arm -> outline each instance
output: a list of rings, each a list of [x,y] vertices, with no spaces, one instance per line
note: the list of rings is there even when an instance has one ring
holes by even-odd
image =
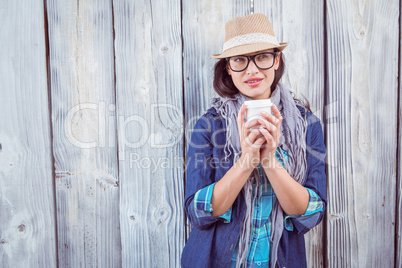
[[[265,173],[267,176],[271,184],[277,198],[282,208],[286,214],[293,215],[303,215],[307,208],[309,201],[309,195],[307,190],[303,186],[293,179],[283,166],[279,162],[275,157],[275,153],[279,143],[281,135],[281,130],[280,132],[281,124],[283,119],[277,107],[274,104],[272,108],[274,115],[264,112],[261,114],[263,118],[258,120],[261,125],[266,126],[260,130],[266,139],[266,143],[261,150],[261,163]]]
[[[232,205],[241,190],[248,179],[253,169],[244,168],[244,160],[239,159],[229,170],[222,179],[217,182],[213,191],[212,196],[213,216],[219,216],[226,212]]]
[[[278,162],[273,153],[276,148],[280,138],[280,129],[282,118],[278,110],[274,105],[273,109],[275,116],[268,114],[263,114],[265,119],[259,122],[267,127],[262,131],[267,141],[267,145],[262,150],[263,167],[265,172],[268,177],[283,210],[289,215],[303,215],[308,207],[310,198],[309,193],[306,188],[294,180],[284,168]],[[307,149],[307,168],[305,184],[309,181],[313,181],[319,180],[321,185],[325,178],[325,163],[324,165],[325,149],[321,126],[318,120],[314,115],[310,114],[309,118],[307,119],[309,124],[306,137]],[[316,158],[312,159],[312,152],[317,152],[314,157]],[[314,175],[319,174],[317,179]],[[322,190],[317,193],[321,194]],[[318,183],[314,181],[313,184]]]
[[[305,233],[315,226],[320,223],[324,215],[327,201],[326,194],[326,184],[325,161],[326,151],[322,129],[319,119],[310,113],[309,112],[308,121],[308,127],[306,140],[307,146],[307,152],[306,156],[307,160],[307,173],[303,186],[312,191],[319,197],[319,199],[312,197],[310,201],[315,199],[322,204],[322,209],[318,209],[316,213],[312,215],[304,215],[290,220],[299,232],[303,234]]]
[[[220,220],[228,220],[224,214],[230,214],[229,211],[233,203],[252,170],[241,167],[239,167],[239,161],[230,168],[216,184],[216,173],[220,167],[216,166],[221,163],[214,158],[214,145],[211,139],[214,131],[218,131],[212,123],[214,119],[210,114],[206,114],[198,120],[194,128],[188,152],[186,175],[186,183],[185,206],[186,214],[193,226],[200,229],[205,229],[210,227],[210,225]],[[211,197],[208,195],[213,188]],[[235,185],[237,181],[242,185]],[[209,198],[211,198],[211,204],[209,204]],[[258,134],[254,134],[255,138]],[[233,189],[237,186],[237,190]],[[260,140],[261,145],[263,140]],[[245,163],[244,167],[248,166]]]
[[[238,126],[241,145],[242,150],[242,154],[240,158],[213,187],[211,199],[212,208],[207,204],[204,208],[201,204],[197,210],[197,201],[194,197],[197,192],[206,187],[212,185],[215,181],[215,168],[213,160],[213,145],[211,141],[212,131],[212,125],[210,120],[204,115],[196,124],[192,137],[188,153],[186,180],[186,191],[185,204],[187,216],[192,224],[199,229],[207,228],[213,223],[219,220],[218,216],[222,216],[230,209],[251,173],[259,163],[260,155],[260,148],[265,140],[258,129],[251,131],[248,130],[259,123],[255,121],[246,123],[239,118],[244,118],[246,107],[243,105],[238,114]],[[213,213],[211,216],[211,209]]]
[[[237,123],[239,134],[241,149],[242,154],[240,158],[216,184],[213,191],[212,196],[213,215],[218,216],[223,214],[230,208],[253,171],[258,165],[260,162],[260,151],[261,147],[265,141],[265,139],[262,135],[260,129],[254,129],[250,131],[251,128],[259,124],[257,120],[246,122],[244,120],[246,110],[246,106],[242,105],[237,116]]]
[[[210,114],[204,114],[197,122],[194,128],[191,138],[187,155],[186,166],[186,179],[185,202],[185,209],[187,217],[193,226],[199,229],[205,229],[220,219],[212,218],[212,214],[207,211],[197,210],[196,205],[195,194],[202,189],[211,185],[214,183],[215,169],[213,159],[213,146],[211,141],[212,129],[211,117]]]
[[[282,208],[286,214],[291,215],[303,215],[308,207],[309,199],[309,194],[307,190],[300,184],[294,180],[284,168],[280,164],[276,158],[271,161],[274,161],[274,165],[265,166],[264,170],[271,184],[277,198]]]
[[[299,232],[307,231],[317,225],[321,217],[321,215],[324,210],[324,203],[321,199],[312,189],[306,188],[309,193],[310,199],[306,212],[302,216],[296,215],[289,215],[285,216],[285,228],[289,231],[294,231],[292,219],[295,219],[295,223],[297,224]]]

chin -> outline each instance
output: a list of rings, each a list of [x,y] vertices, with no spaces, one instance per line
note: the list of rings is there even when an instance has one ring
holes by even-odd
[[[262,99],[269,98],[270,94],[268,92],[264,91],[255,90],[251,89],[252,90],[247,90],[246,92],[242,93],[248,97],[254,99]],[[269,97],[264,97],[267,96]]]

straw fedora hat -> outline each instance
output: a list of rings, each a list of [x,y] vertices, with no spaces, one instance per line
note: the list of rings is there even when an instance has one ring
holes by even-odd
[[[238,55],[242,55],[268,49],[276,48],[281,51],[289,44],[285,43],[279,43],[276,38],[271,24],[268,18],[263,14],[256,13],[244,17],[240,17],[229,20],[226,24],[225,29],[225,41],[223,47],[223,52],[220,54],[214,54],[210,56],[219,59]]]

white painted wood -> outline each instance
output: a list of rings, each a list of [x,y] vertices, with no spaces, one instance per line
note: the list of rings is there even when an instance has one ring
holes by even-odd
[[[0,0],[0,93],[0,267],[56,267],[58,262],[61,267],[97,266],[102,267],[178,267],[187,231],[192,227],[185,224],[183,210],[183,153],[187,146],[182,139],[184,126],[187,140],[196,119],[208,108],[213,95],[212,82],[214,59],[208,55],[220,52],[223,44],[225,22],[233,17],[249,14],[251,1],[177,1],[100,1],[46,0],[49,24],[49,90],[47,85],[44,16],[44,1],[14,1]],[[265,13],[271,20],[279,40],[290,42],[285,51],[287,70],[283,80],[294,89],[298,96],[305,95],[311,104],[313,112],[322,119],[327,108],[328,189],[327,254],[322,260],[322,225],[310,231],[306,249],[309,267],[322,267],[325,260],[328,267],[402,267],[401,247],[402,219],[401,179],[402,155],[396,149],[397,123],[401,124],[402,113],[397,108],[398,45],[399,1],[347,1],[335,0],[327,1],[327,26],[323,21],[323,3],[319,1],[272,0],[266,1],[254,0],[254,11]],[[328,33],[328,107],[324,107],[323,26]],[[52,154],[54,158],[56,194],[54,190]],[[116,75],[117,107],[115,101],[114,75]],[[114,44],[116,48],[116,73],[114,69]],[[399,154],[399,166],[395,159],[395,153]],[[113,26],[116,36],[113,42]],[[400,178],[396,179],[396,167]],[[49,107],[52,113],[49,122]]]
[[[213,0],[201,1],[193,1],[183,1],[183,56],[184,54],[183,63],[185,109],[186,125],[186,139],[191,139],[187,130],[192,128],[197,120],[210,106],[211,99],[217,95],[213,89],[213,68],[217,60],[209,56],[212,54],[218,54],[222,52],[225,35],[225,25],[227,21],[235,17],[249,15],[250,13],[250,0],[222,1]]]
[[[327,2],[328,64],[328,102],[333,104],[328,109],[328,118],[334,119],[332,124],[327,124],[328,157],[330,162],[337,165],[328,165],[328,200],[327,255],[328,267],[394,267],[395,240],[396,164],[395,157],[396,153],[397,99],[398,55],[399,1],[349,1],[333,0]]]
[[[115,121],[114,66],[112,5],[110,1],[79,1],[69,0],[65,1],[47,0],[50,61],[50,78],[53,132],[53,152],[55,163],[58,240],[58,249],[59,263],[64,267],[117,267],[121,266],[119,219],[119,192]]]
[[[273,0],[266,1],[262,0],[254,0],[254,13],[263,13],[269,18],[273,26],[277,38],[279,42],[286,42],[289,44],[283,52],[286,66],[285,73],[281,80],[290,87],[297,97],[301,99],[304,97],[310,102],[312,111],[322,120],[323,116],[324,96],[324,34],[323,1],[308,1],[286,0],[285,1]]]
[[[225,37],[225,25],[227,21],[235,17],[249,15],[251,4],[249,0],[223,1],[215,0],[199,1],[182,1],[183,9],[183,61],[184,93],[185,115],[185,130],[186,140],[190,141],[193,128],[197,120],[210,106],[210,102],[212,98],[218,96],[213,89],[213,68],[217,60],[209,56],[212,54],[218,54],[222,52],[223,45]],[[186,236],[188,237],[192,227],[190,223],[186,219]],[[187,153],[188,143],[187,141],[185,150]]]
[[[183,178],[183,116],[181,15],[180,0],[153,1],[113,1],[114,9],[117,103],[119,146],[120,188],[120,212],[123,267],[179,267],[181,252],[185,241],[183,199],[184,195]]]
[[[402,231],[402,130],[401,132],[402,126],[402,100],[401,96],[402,92],[402,80],[399,80],[399,101],[400,99],[399,106],[399,111],[397,112],[398,118],[398,124],[399,132],[397,133],[399,136],[399,142],[398,146],[399,150],[398,152],[399,162],[397,167],[398,169],[397,187],[396,192],[397,190],[396,207],[396,235],[395,233],[396,241],[396,246],[395,250],[396,256],[396,260],[395,267],[402,268],[402,237],[401,239]],[[400,61],[399,64],[399,77],[402,77],[402,66]],[[402,43],[402,38],[399,41],[399,48]],[[398,27],[402,27],[401,23]]]
[[[397,191],[398,192],[397,197],[397,202],[396,206],[397,210],[397,215],[399,216],[396,221],[397,225],[396,226],[396,238],[395,238],[397,241],[395,250],[396,256],[396,260],[395,267],[397,267],[401,268],[402,266],[402,243],[401,239],[402,229],[402,195],[402,191],[401,176],[399,176]],[[401,174],[401,162],[399,165],[399,174]],[[401,154],[399,151],[399,157],[401,160]],[[401,135],[399,132],[400,137],[399,141],[401,139]]]
[[[286,42],[289,44],[283,52],[286,68],[282,80],[285,84],[289,86],[299,99],[306,98],[310,103],[312,112],[320,119],[323,125],[324,99],[324,19],[323,1],[309,1],[287,0],[283,1],[275,0],[254,0],[254,13],[262,13],[268,16],[273,26],[277,38],[279,42]],[[323,267],[323,223],[321,223],[305,235],[306,243],[306,255],[308,267]]]
[[[56,267],[57,263],[56,250],[56,231],[54,199],[54,189],[52,173],[50,122],[47,90],[46,55],[43,2],[38,0],[25,1],[0,1],[0,149],[0,267]]]

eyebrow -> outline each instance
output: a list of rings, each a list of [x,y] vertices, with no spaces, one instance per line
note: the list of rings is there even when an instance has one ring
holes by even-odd
[[[238,55],[236,56],[251,56],[264,53],[273,53],[276,51],[261,51],[257,52],[248,54]]]

